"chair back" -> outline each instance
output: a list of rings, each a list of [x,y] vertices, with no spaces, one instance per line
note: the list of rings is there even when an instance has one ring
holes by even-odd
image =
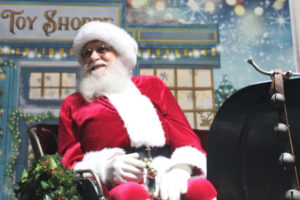
[[[51,155],[56,153],[57,151],[57,143],[58,125],[56,124],[36,124],[28,129],[27,132],[28,132],[33,151],[35,158],[38,159],[46,154],[47,154]]]
[[[201,145],[204,151],[205,150],[206,152],[207,148],[207,142],[209,130],[203,130],[197,129],[193,129],[193,130],[198,137],[200,141]]]
[[[28,132],[34,154],[36,160],[47,154],[48,155],[52,155],[57,153],[57,146],[58,124],[36,124],[28,129],[27,132]],[[80,175],[77,179],[77,188],[80,194],[83,199],[90,200],[105,200],[106,198],[104,195],[101,183],[97,175],[91,170],[87,169],[85,170],[77,170],[76,172]]]

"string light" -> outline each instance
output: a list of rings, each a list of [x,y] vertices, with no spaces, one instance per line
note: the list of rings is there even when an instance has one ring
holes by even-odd
[[[226,0],[226,3],[231,6],[232,6],[236,5],[237,1],[235,0]]]
[[[54,59],[59,60],[61,59],[61,55],[58,53],[57,53],[54,55]]]
[[[73,56],[71,51],[67,53],[65,52],[66,50],[65,48],[63,52],[55,52],[54,50],[50,51],[49,49],[48,54],[45,53],[45,48],[41,49],[41,52],[37,50],[40,48],[24,48],[21,51],[20,48],[12,48],[8,46],[3,46],[5,47],[0,47],[0,55],[14,55],[19,56],[26,57],[30,59],[39,58],[48,58],[57,60],[66,59]]]
[[[145,59],[149,59],[150,55],[146,52],[144,52],[142,56],[144,60]]]
[[[216,6],[214,2],[213,1],[209,1],[205,3],[204,7],[205,11],[212,12],[214,12],[216,10]]]
[[[3,48],[3,53],[5,54],[9,54],[10,48],[6,46],[4,47]]]
[[[35,56],[34,52],[32,51],[30,51],[28,55],[29,58],[34,58]]]
[[[262,7],[256,7],[254,10],[255,15],[260,16],[262,16],[264,12],[264,11]]]
[[[172,53],[168,56],[169,60],[175,60],[176,58],[174,54]]]
[[[196,49],[196,50],[193,51],[193,56],[197,58],[200,57],[201,53],[200,51]]]

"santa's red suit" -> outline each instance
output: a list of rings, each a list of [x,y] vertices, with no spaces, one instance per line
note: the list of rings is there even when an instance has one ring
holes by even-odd
[[[118,94],[113,94],[96,98],[91,102],[86,101],[80,93],[75,93],[67,97],[63,102],[61,107],[59,133],[58,138],[58,152],[63,155],[63,164],[67,167],[73,167],[76,169],[89,168],[95,170],[103,182],[105,182],[105,174],[99,170],[99,165],[115,155],[125,154],[125,149],[133,147],[138,148],[142,146],[159,147],[170,146],[171,153],[170,157],[162,156],[154,157],[151,166],[158,171],[156,178],[157,183],[159,185],[160,177],[174,166],[181,164],[186,164],[193,167],[193,176],[198,175],[198,178],[193,178],[189,179],[187,192],[184,196],[184,199],[210,200],[216,197],[216,192],[212,185],[205,179],[206,173],[206,153],[201,147],[199,139],[194,133],[183,113],[169,89],[160,79],[154,76],[138,76],[132,78],[127,88],[122,92]],[[111,199],[150,199],[143,184],[138,184],[133,182],[129,182],[112,187],[109,193]]]

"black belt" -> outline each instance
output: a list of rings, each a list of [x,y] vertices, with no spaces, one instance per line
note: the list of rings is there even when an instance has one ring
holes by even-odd
[[[133,147],[124,149],[127,154],[129,153],[133,153],[137,152],[139,154],[139,158],[142,159],[146,157],[147,158],[154,158],[158,156],[164,156],[170,158],[171,154],[170,146],[168,145],[167,145],[163,147],[148,147],[144,146],[137,148]]]

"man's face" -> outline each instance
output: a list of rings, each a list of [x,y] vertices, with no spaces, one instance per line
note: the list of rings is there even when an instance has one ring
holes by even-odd
[[[103,42],[99,41],[91,41],[85,46],[82,51],[82,57],[85,62],[83,69],[82,77],[80,85],[80,91],[84,97],[87,101],[91,101],[95,97],[97,97],[111,93],[121,92],[127,85],[130,80],[131,76],[131,72],[127,66],[122,63],[120,58],[116,52],[109,46],[105,46]]]
[[[103,42],[98,40],[93,41],[89,42],[82,48],[81,55],[84,61],[85,66],[84,64],[85,69],[91,73],[94,71],[104,71],[107,66],[108,68],[108,63],[109,63],[116,60],[117,56],[117,54],[115,50],[110,46]]]

